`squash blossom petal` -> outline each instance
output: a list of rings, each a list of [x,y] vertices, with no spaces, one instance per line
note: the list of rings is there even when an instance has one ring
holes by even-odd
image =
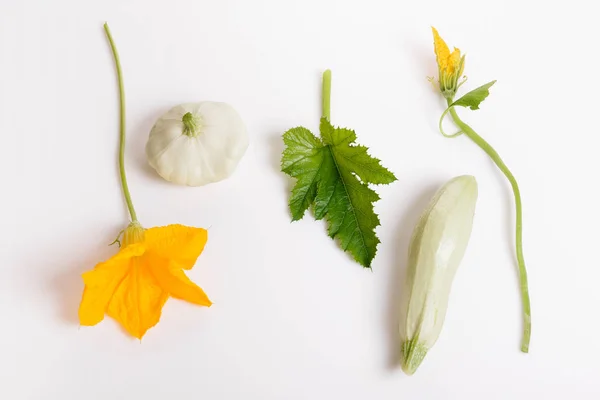
[[[445,98],[450,98],[454,97],[459,85],[459,80],[464,71],[465,56],[461,56],[460,49],[456,48],[451,52],[445,42],[440,36],[437,30],[432,27],[432,30],[434,38],[434,50],[438,66],[438,71],[439,75],[438,80],[441,91]]]
[[[211,302],[202,289],[191,281],[182,271],[192,269],[207,240],[207,233],[205,229],[174,225],[144,229],[138,222],[132,222],[124,232],[122,249],[114,256],[107,261],[97,264],[94,269],[83,274],[85,286],[79,310],[79,317],[81,325],[89,326],[98,324],[106,314],[118,321],[126,331],[140,340],[147,331],[159,322],[162,308],[169,297],[177,298],[202,306],[211,306]]]

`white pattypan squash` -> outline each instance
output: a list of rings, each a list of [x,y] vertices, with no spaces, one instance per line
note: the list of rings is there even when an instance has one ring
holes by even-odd
[[[162,178],[174,183],[191,186],[200,186],[225,179],[231,175],[248,147],[249,142],[246,128],[239,114],[227,103],[205,101],[205,102],[181,104],[166,112],[155,124],[150,133],[146,148],[148,162]]]

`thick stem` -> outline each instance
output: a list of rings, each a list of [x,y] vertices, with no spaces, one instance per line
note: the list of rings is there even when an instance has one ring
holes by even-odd
[[[531,331],[531,319],[530,302],[527,273],[523,254],[522,243],[522,207],[520,191],[516,180],[514,176],[491,145],[480,136],[468,125],[461,120],[452,106],[449,112],[456,124],[461,130],[465,134],[489,156],[510,182],[514,195],[516,210],[516,251],[522,301],[523,323],[523,334],[521,346],[521,351],[525,353],[529,352],[529,347]],[[452,104],[452,99],[448,99],[448,105]]]
[[[126,177],[124,165],[125,141],[126,136],[125,103],[125,97],[123,80],[120,59],[108,25],[105,22],[104,28],[111,47],[115,62],[118,80],[119,89],[120,111],[120,131],[119,154],[119,168],[122,187],[127,205],[132,221],[137,222],[137,217],[131,198]]]
[[[201,118],[189,112],[188,112],[182,116],[182,122],[184,126],[184,134],[191,137],[195,137],[199,135],[201,130]]]
[[[326,118],[330,122],[330,110],[331,88],[331,70],[327,69],[329,70],[324,71],[323,75],[322,98],[322,116]]]

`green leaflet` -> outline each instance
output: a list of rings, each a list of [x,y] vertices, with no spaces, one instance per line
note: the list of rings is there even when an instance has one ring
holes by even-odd
[[[323,146],[321,140],[315,137],[308,129],[301,127],[289,129],[283,136],[284,144],[286,145],[281,162],[282,170],[284,172],[292,177],[297,178],[297,182],[292,191],[289,203],[290,210],[292,214],[293,221],[299,220],[303,217],[306,210],[313,202],[315,198],[317,190],[318,177],[323,163]]]
[[[472,110],[478,110],[480,103],[484,101],[489,95],[489,88],[496,83],[496,79],[479,87],[469,92],[457,100],[452,103],[448,108],[456,106],[468,107]]]
[[[328,233],[331,238],[337,238],[343,250],[349,252],[357,262],[369,269],[380,241],[375,234],[375,228],[381,224],[373,209],[373,203],[380,199],[377,193],[368,187],[368,183],[377,184],[388,184],[396,180],[395,175],[382,166],[379,160],[368,155],[366,147],[355,144],[356,136],[354,131],[342,128],[334,128],[324,116],[320,124],[321,140],[304,127],[293,128],[284,133],[283,139],[286,146],[282,158],[282,171],[297,179],[289,201],[290,210],[294,221],[302,218],[309,206],[313,205],[315,219],[325,218],[328,223]]]

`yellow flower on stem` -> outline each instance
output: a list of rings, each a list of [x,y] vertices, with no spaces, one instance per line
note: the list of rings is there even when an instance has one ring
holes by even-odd
[[[440,89],[445,98],[449,98],[454,97],[458,88],[463,82],[458,82],[464,71],[465,56],[461,56],[460,50],[456,47],[451,53],[445,41],[440,36],[437,30],[432,27],[432,30],[434,38],[434,49],[439,71],[439,76],[438,78]]]
[[[191,269],[205,246],[207,239],[206,229],[174,225],[144,229],[138,221],[128,187],[124,166],[125,132],[125,114],[124,91],[121,67],[118,54],[109,29],[106,23],[104,27],[115,59],[120,95],[120,129],[119,168],[125,200],[132,220],[123,232],[123,241],[121,250],[107,261],[97,264],[94,269],[83,274],[83,278],[85,286],[79,310],[79,318],[81,325],[89,326],[98,324],[107,314],[119,322],[132,336],[141,339],[149,329],[158,323],[161,315],[162,308],[169,297],[178,298],[202,306],[211,306],[211,302],[202,289],[191,281],[183,271]]]
[[[79,311],[80,325],[94,325],[102,321],[106,313],[117,321],[133,336],[141,339],[148,329],[157,324],[160,318],[162,308],[169,296],[181,299],[197,305],[208,306],[212,304],[202,289],[188,279],[183,270],[188,270],[193,267],[207,240],[207,233],[205,229],[174,225],[144,229],[137,223],[132,223],[124,232],[123,248],[108,261],[100,263],[92,270],[83,274],[85,287]]]
[[[495,84],[495,80],[474,89],[457,100],[453,100],[457,90],[465,81],[457,82],[464,70],[465,57],[460,55],[460,50],[455,48],[451,54],[449,48],[439,35],[436,29],[432,27],[434,39],[434,50],[436,55],[439,71],[439,83],[441,92],[446,99],[447,107],[440,117],[439,124],[439,131],[446,137],[453,138],[465,135],[486,153],[505,176],[510,184],[513,192],[515,205],[515,243],[517,267],[519,276],[522,301],[523,334],[521,344],[521,352],[528,353],[531,335],[531,308],[527,272],[523,252],[523,222],[522,201],[519,186],[515,177],[495,149],[470,126],[461,119],[456,110],[457,107],[464,107],[473,110],[479,109],[480,103],[486,99],[489,94],[489,89]],[[442,127],[443,120],[446,115],[450,116],[459,129],[456,133],[450,134],[445,133]]]

